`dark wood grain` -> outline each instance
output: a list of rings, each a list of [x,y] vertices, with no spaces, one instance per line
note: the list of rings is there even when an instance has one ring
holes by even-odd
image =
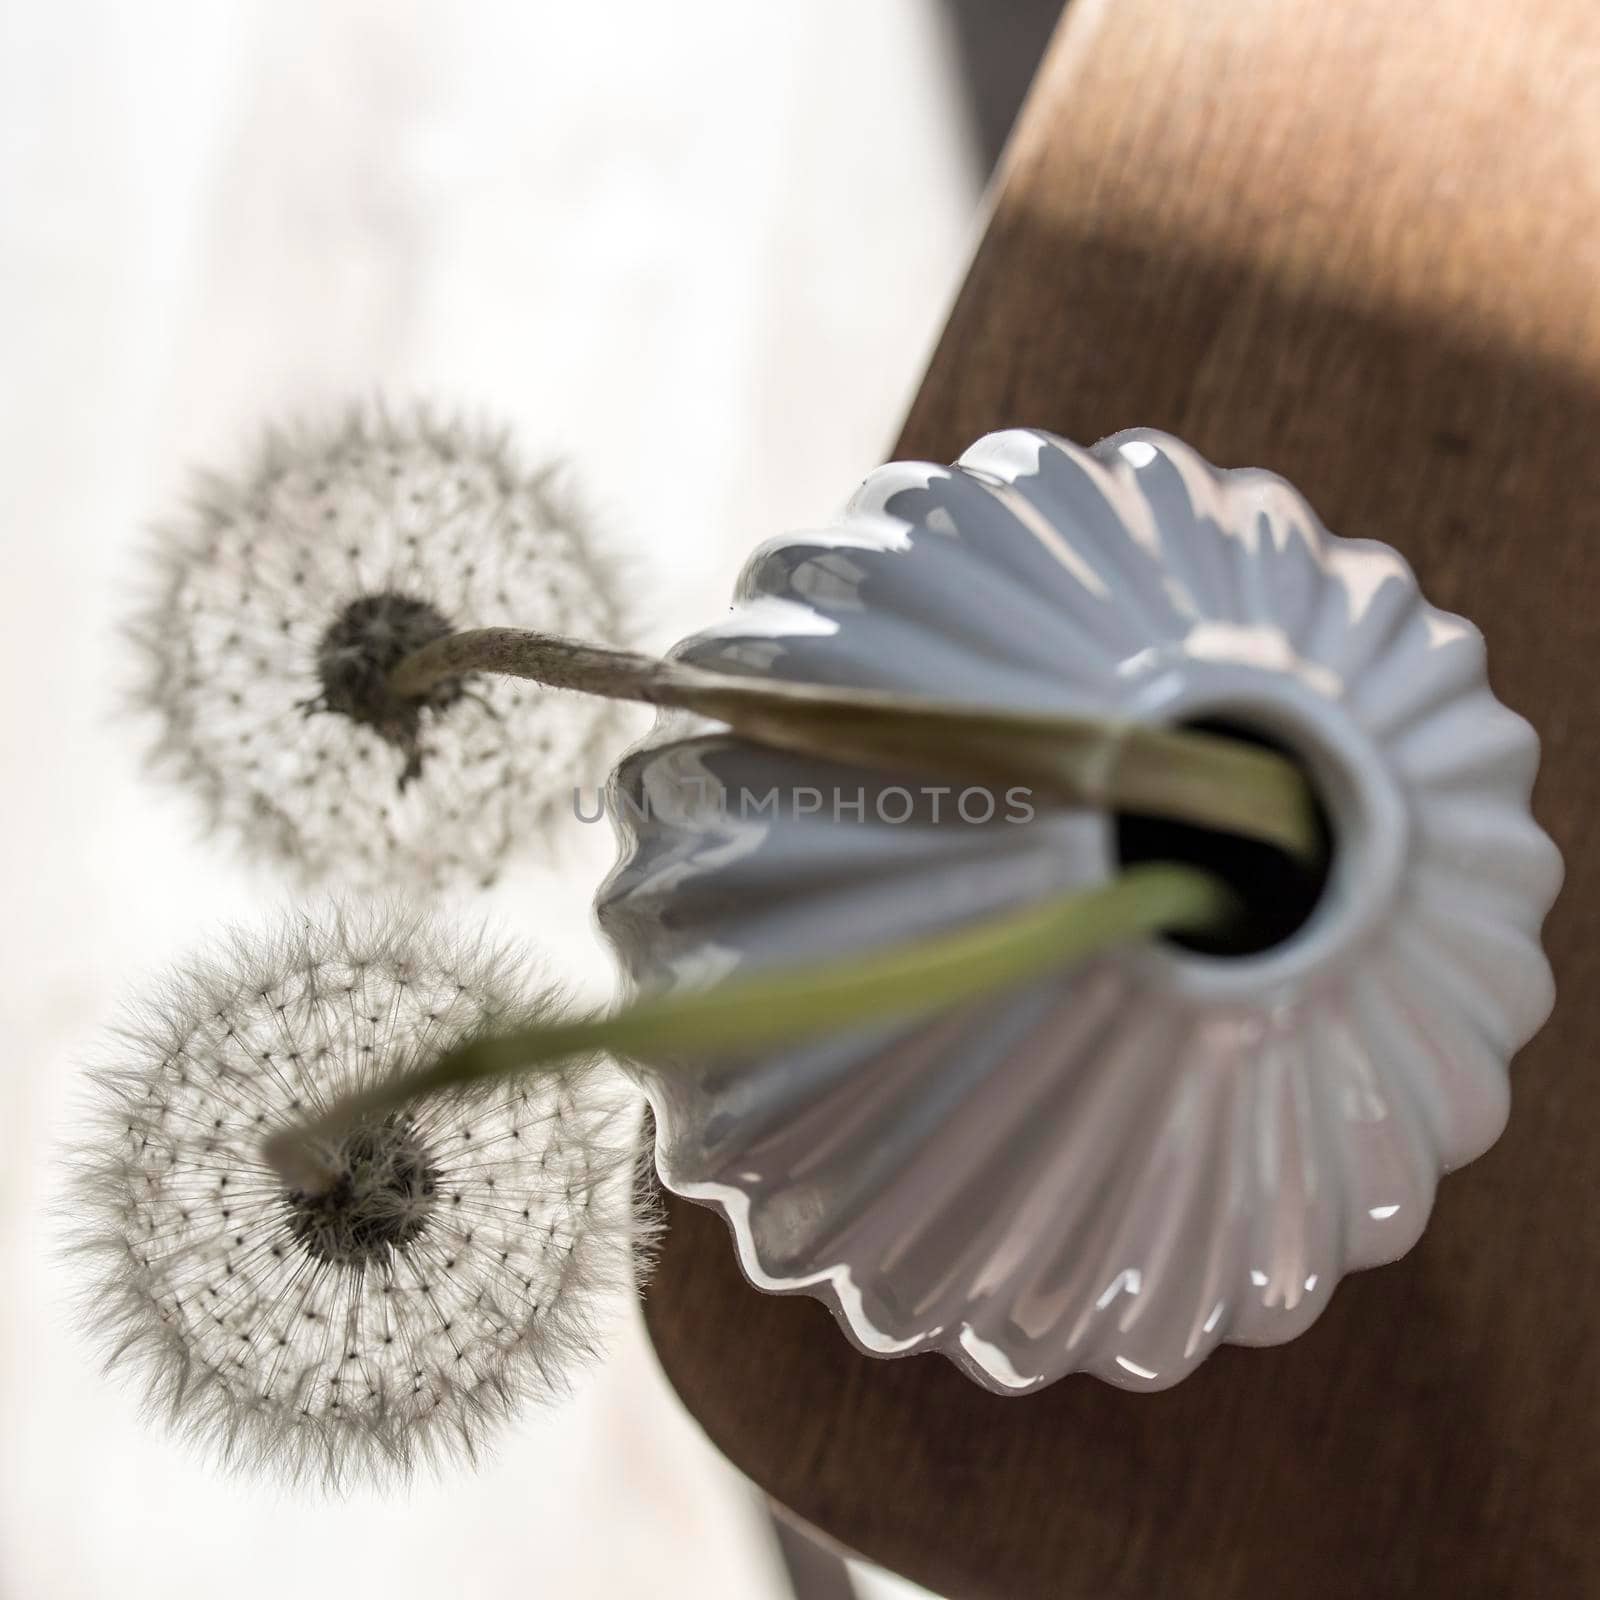
[[[1600,1070],[1597,1065],[1600,834],[1594,825],[1600,749],[1600,12],[1587,0],[1351,0],[1318,9],[1297,0],[1078,0],[1055,42],[1013,142],[992,223],[905,430],[899,454],[947,461],[985,430],[1024,423],[1085,440],[1141,422],[1176,431],[1218,463],[1272,466],[1298,484],[1337,532],[1386,539],[1408,554],[1432,600],[1472,616],[1487,633],[1496,692],[1535,722],[1546,744],[1536,809],[1566,854],[1569,881],[1546,930],[1561,995],[1553,1020],[1516,1062],[1511,1127],[1490,1155],[1443,1182],[1432,1226],[1406,1261],[1348,1279],[1308,1335],[1273,1351],[1222,1350],[1174,1391],[1132,1396],[1080,1377],[1016,1400],[984,1394],[936,1356],[877,1362],[858,1355],[815,1302],[759,1295],[743,1283],[721,1219],[677,1201],[646,1316],[665,1371],[714,1442],[766,1491],[847,1545],[958,1600],[1264,1600],[1268,1597],[1600,1597]]]

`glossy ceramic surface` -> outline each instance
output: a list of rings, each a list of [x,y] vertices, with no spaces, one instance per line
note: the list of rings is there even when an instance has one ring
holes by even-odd
[[[1217,471],[1177,440],[1140,429],[1084,450],[1039,432],[1011,431],[982,439],[952,468],[900,463],[872,473],[834,528],[764,546],[750,561],[729,619],[679,647],[684,658],[728,671],[932,694],[983,705],[1108,711],[1167,721],[1222,714],[1294,749],[1313,772],[1337,838],[1332,879],[1306,926],[1255,957],[1207,957],[1151,942],[960,1011],[650,1081],[663,1180],[727,1213],[746,1273],[761,1287],[821,1296],[864,1350],[885,1356],[936,1348],[995,1391],[1024,1392],[1079,1369],[1128,1387],[1158,1389],[1182,1379],[1220,1342],[1273,1345],[1308,1328],[1345,1272],[1402,1256],[1424,1229],[1439,1175],[1487,1150],[1507,1118],[1509,1058],[1547,1016],[1554,995],[1538,932],[1561,879],[1560,857],[1527,810],[1538,741],[1488,690],[1481,635],[1423,601],[1406,563],[1385,545],[1331,537],[1292,487],[1264,471]],[[1104,877],[1116,867],[1109,819],[953,792],[759,750],[717,731],[670,719],[618,769],[615,798],[624,855],[599,896],[601,922],[640,985],[690,984],[911,936]]]

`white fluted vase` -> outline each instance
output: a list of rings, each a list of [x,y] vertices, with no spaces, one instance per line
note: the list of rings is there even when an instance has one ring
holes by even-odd
[[[1332,836],[1327,879],[1293,932],[1250,954],[1209,954],[1161,940],[1123,949],[975,1005],[649,1080],[663,1181],[727,1214],[745,1272],[760,1287],[822,1297],[862,1349],[881,1356],[938,1349],[997,1392],[1029,1391],[1075,1370],[1147,1390],[1178,1382],[1219,1343],[1278,1344],[1310,1326],[1345,1272],[1397,1259],[1420,1237],[1440,1175],[1487,1150],[1508,1116],[1508,1060],[1548,1015],[1553,991],[1538,932],[1561,879],[1560,857],[1527,809],[1538,741],[1488,690],[1482,638],[1469,623],[1427,605],[1403,559],[1382,544],[1331,537],[1293,488],[1268,472],[1216,470],[1176,439],[1138,429],[1084,450],[1041,432],[1011,431],[984,438],[952,468],[896,463],[871,474],[834,528],[769,544],[750,560],[729,619],[681,645],[682,658],[724,671],[931,695],[981,706],[1223,723],[1287,749],[1311,775]],[[600,921],[640,986],[692,985],[913,937],[1109,877],[1131,837],[1112,817],[775,754],[682,718],[667,720],[615,777],[623,855],[599,896]]]

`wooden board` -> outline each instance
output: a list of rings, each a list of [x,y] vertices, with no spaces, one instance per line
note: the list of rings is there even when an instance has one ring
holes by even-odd
[[[1086,441],[1132,423],[1171,429],[1221,464],[1271,466],[1295,481],[1336,531],[1391,541],[1409,555],[1431,600],[1472,616],[1487,633],[1496,692],[1535,722],[1547,744],[1536,809],[1567,855],[1568,883],[1546,932],[1562,995],[1553,1021],[1517,1061],[1511,1129],[1489,1156],[1444,1182],[1429,1233],[1404,1263],[1349,1278],[1309,1335],[1275,1351],[1222,1350],[1186,1384],[1155,1396],[1124,1394],[1082,1377],[1019,1400],[983,1394],[937,1356],[882,1363],[856,1355],[817,1304],[748,1289],[719,1218],[678,1202],[646,1316],[666,1373],[711,1437],[761,1488],[847,1545],[958,1600],[1342,1597],[1600,1595],[1600,983],[1600,830],[1600,13],[1589,0],[1227,0],[1077,0],[1055,40],[1009,153],[992,222],[897,452],[946,461],[985,430],[1037,425]]]

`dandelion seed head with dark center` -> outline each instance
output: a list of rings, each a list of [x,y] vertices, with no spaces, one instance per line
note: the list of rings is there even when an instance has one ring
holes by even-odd
[[[555,694],[523,681],[487,673],[445,682],[412,702],[387,696],[387,666],[451,629],[514,627],[614,644],[627,642],[620,585],[557,474],[523,468],[501,435],[415,412],[360,410],[333,427],[273,434],[238,478],[208,480],[190,514],[159,532],[148,599],[130,625],[141,668],[130,699],[157,727],[152,763],[200,798],[209,825],[310,882],[333,876],[350,887],[446,889],[492,881],[512,854],[570,815],[572,789],[604,780],[628,712],[593,696]]]
[[[328,1150],[337,1181],[317,1196],[287,1188],[262,1151],[264,1140],[390,1072],[425,1063],[456,1043],[548,1015],[550,1000],[530,992],[520,962],[482,938],[432,926],[413,914],[325,912],[232,944],[177,974],[94,1076],[93,1128],[75,1148],[68,1221],[81,1269],[82,1319],[116,1365],[139,1373],[152,1410],[232,1464],[334,1483],[395,1477],[429,1461],[475,1456],[524,1402],[557,1396],[598,1345],[597,1322],[614,1292],[633,1287],[642,1237],[631,1190],[637,1107],[615,1074],[593,1063],[435,1099],[356,1125]]]

